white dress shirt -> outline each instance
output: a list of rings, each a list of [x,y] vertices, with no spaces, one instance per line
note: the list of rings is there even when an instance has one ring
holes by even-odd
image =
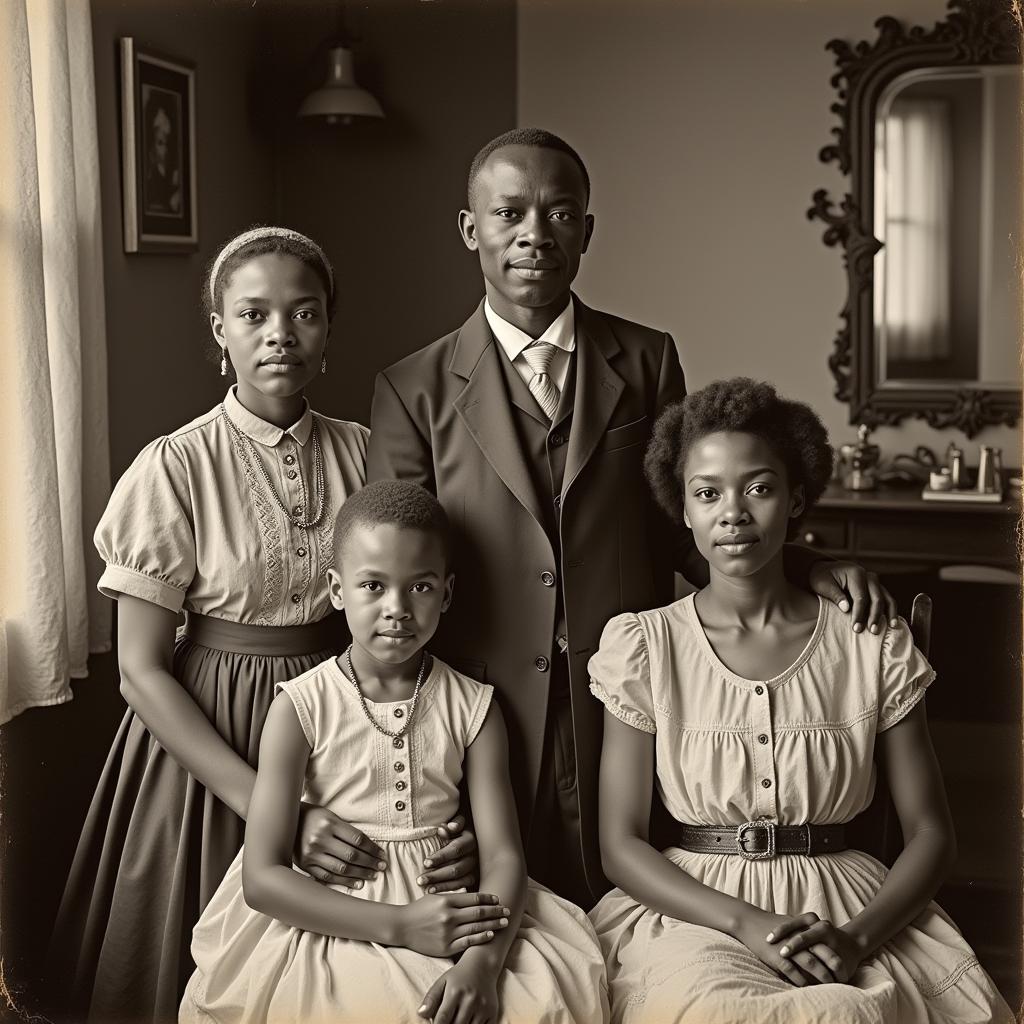
[[[575,348],[575,325],[574,304],[571,298],[566,307],[538,339],[534,339],[517,327],[499,316],[490,305],[489,301],[485,300],[484,309],[486,319],[497,340],[524,381],[528,384],[534,375],[534,371],[522,353],[534,341],[551,343],[555,347],[548,373],[551,380],[561,392],[564,388],[568,374],[571,355]]]

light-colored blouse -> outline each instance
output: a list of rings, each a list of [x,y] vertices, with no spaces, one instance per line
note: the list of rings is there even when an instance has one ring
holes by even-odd
[[[306,408],[298,422],[284,430],[255,416],[239,403],[232,388],[219,406],[143,449],[115,487],[93,539],[106,565],[98,588],[111,598],[126,593],[176,612],[183,610],[248,624],[291,625],[319,621],[331,611],[325,575],[333,560],[333,525],[341,503],[365,484],[368,429],[359,424],[324,417]],[[251,459],[251,452],[224,417],[253,442],[253,446],[278,495],[296,518],[313,516],[317,507],[312,437],[314,421],[319,432],[326,492],[323,516],[314,528],[296,528],[281,511]]]
[[[671,605],[638,614],[620,614],[606,625],[598,651],[589,661],[592,691],[613,715],[633,727],[655,735],[658,790],[668,811],[684,823],[734,826],[763,816],[781,824],[847,822],[870,804],[877,781],[873,757],[876,734],[898,723],[919,701],[936,675],[914,644],[906,622],[881,634],[853,633],[849,619],[830,602],[819,600],[819,615],[812,636],[794,664],[771,680],[750,680],[737,675],[720,661],[706,636],[691,595]]]

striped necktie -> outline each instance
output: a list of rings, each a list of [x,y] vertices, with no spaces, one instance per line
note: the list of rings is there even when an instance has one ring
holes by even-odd
[[[550,421],[553,419],[559,404],[560,392],[549,376],[548,372],[556,347],[549,342],[534,342],[522,351],[522,355],[526,359],[534,374],[527,386]]]

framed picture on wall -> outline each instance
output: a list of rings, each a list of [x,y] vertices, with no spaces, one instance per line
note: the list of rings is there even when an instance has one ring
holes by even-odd
[[[198,248],[195,118],[196,111],[195,64],[140,48],[132,37],[120,38],[121,79],[121,119],[124,252],[191,252]]]

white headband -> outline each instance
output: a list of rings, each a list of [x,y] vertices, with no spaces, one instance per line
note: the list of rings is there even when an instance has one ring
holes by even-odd
[[[330,287],[329,300],[334,294],[334,279],[333,270],[324,252],[313,240],[302,234],[291,229],[271,226],[254,228],[239,235],[226,244],[215,260],[210,274],[209,285],[211,302],[216,303],[215,289],[224,261],[244,246],[252,242],[266,238],[284,238],[300,243],[308,248],[319,259],[327,276]]]

